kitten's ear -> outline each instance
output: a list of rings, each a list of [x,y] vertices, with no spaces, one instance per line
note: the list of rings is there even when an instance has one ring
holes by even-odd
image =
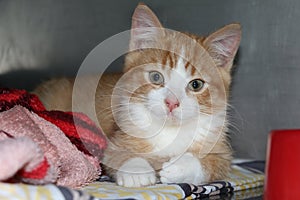
[[[151,9],[141,2],[136,8],[132,17],[131,37],[130,44],[130,50],[132,50],[141,48],[145,48],[149,42],[154,42],[156,41],[159,34],[161,34],[162,28],[163,28],[160,22],[156,16],[151,10]]]
[[[209,53],[214,60],[217,66],[222,67],[227,70],[229,71],[231,69],[233,61],[239,46],[241,38],[241,26],[238,24],[230,24],[226,26],[211,34],[204,40],[203,44],[206,48]]]

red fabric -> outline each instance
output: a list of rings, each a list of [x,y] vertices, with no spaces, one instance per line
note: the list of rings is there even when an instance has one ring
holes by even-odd
[[[22,170],[18,173],[19,175],[20,176],[24,178],[37,179],[45,179],[43,178],[47,175],[48,169],[49,171],[50,166],[48,162],[46,157],[44,157],[44,159],[36,168],[31,171],[28,172],[24,170]],[[4,134],[8,137],[11,138],[15,138],[15,137],[6,132],[2,130],[0,130],[0,133]]]
[[[10,89],[0,88],[0,112],[3,111],[9,110],[10,109],[16,105],[20,105],[27,108],[28,109],[36,112],[45,110],[45,108],[37,96],[29,93],[24,90]]]
[[[46,158],[36,167],[36,168],[31,171],[27,172],[25,170],[21,170],[18,174],[24,178],[37,179],[43,179],[47,174],[48,170],[50,166]]]
[[[59,111],[45,111],[36,113],[41,117],[54,124],[61,129],[73,144],[81,151],[88,155],[92,155],[101,158],[102,154],[103,144],[106,144],[104,137],[99,137],[102,135],[99,135],[100,131],[91,121],[88,117],[80,113],[65,112]]]
[[[39,184],[51,182],[55,183],[55,180],[59,184],[75,187],[83,185],[97,178],[99,174],[100,167],[99,162],[107,145],[105,138],[100,129],[96,126],[94,122],[85,115],[81,113],[56,111],[47,111],[37,96],[29,93],[24,90],[10,89],[0,88],[0,112],[6,111],[12,109],[17,105],[22,106],[22,109],[36,113],[40,117],[48,121],[57,127],[61,129],[61,130],[69,140],[68,142],[64,136],[64,141],[67,141],[68,147],[72,147],[69,141],[76,147],[77,147],[76,153],[84,158],[80,159],[73,159],[83,163],[86,158],[79,151],[88,156],[91,163],[88,165],[77,165],[82,169],[88,169],[82,173],[79,176],[80,170],[76,170],[76,165],[69,169],[70,165],[62,167],[57,165],[62,164],[64,160],[61,163],[51,162],[54,161],[45,156],[43,161],[37,164],[38,166],[34,169],[30,171],[26,171],[22,168],[18,168],[17,176],[8,180],[13,182],[15,177],[17,181],[24,179],[25,177],[27,183]],[[75,170],[74,174],[66,173],[73,182],[67,180],[64,174],[68,170]],[[0,133],[4,133],[8,137],[14,137],[11,135],[1,130]],[[39,143],[39,145],[43,145],[41,149],[46,148],[45,143]],[[95,168],[88,170],[90,166]],[[60,172],[57,167],[62,168]],[[66,150],[66,155],[70,155],[68,153]],[[26,123],[20,125],[22,125],[26,126]],[[65,155],[62,155],[63,160]],[[45,155],[48,152],[44,152]]]
[[[36,113],[41,117],[54,124],[61,129],[70,140],[79,150],[88,155],[96,156],[100,158],[102,156],[103,150],[107,145],[105,138],[102,133],[100,129],[85,115],[81,113],[68,112],[56,111],[47,111],[41,102],[36,95],[28,93],[24,90],[10,89],[4,88],[0,88],[0,112],[5,111],[10,109],[16,105],[20,105]]]

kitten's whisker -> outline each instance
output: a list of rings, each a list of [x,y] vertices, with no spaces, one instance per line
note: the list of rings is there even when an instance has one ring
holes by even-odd
[[[198,114],[204,115],[210,117],[212,117],[212,115],[208,113],[202,112],[198,112]]]
[[[113,106],[112,105],[101,110],[96,111],[98,112],[102,112],[105,111],[109,109],[110,112],[112,110],[110,109],[115,109],[121,106],[119,106],[120,104],[117,105]],[[124,105],[125,105],[125,104],[124,103]]]
[[[119,97],[124,98],[124,96],[122,95],[114,95],[116,94],[110,95],[101,95],[100,93],[99,97],[102,98],[109,97],[107,98]],[[127,98],[133,99],[137,99],[148,100],[148,98],[143,96],[131,96]]]
[[[135,92],[132,90],[128,90],[127,88],[131,88],[129,84],[129,87],[126,85],[125,85],[121,87],[119,86],[120,87],[114,86],[113,85],[113,90],[119,90],[131,93]]]
[[[123,111],[123,108],[122,107],[110,108],[112,107],[107,107],[107,108],[100,110],[99,110],[96,112],[98,116],[99,115],[108,115],[114,112],[115,113],[122,111]]]
[[[242,128],[245,122],[244,118],[242,116],[238,111],[232,104],[228,103],[227,104],[228,108],[227,111],[229,118],[231,118],[230,122],[228,124],[229,129],[232,128],[238,132],[239,133],[241,133],[241,130],[237,127],[239,126],[235,124],[234,119],[232,116],[234,116],[230,113],[228,112],[232,111],[235,112],[237,114],[238,118],[235,118],[241,120],[242,124]]]
[[[110,105],[110,106],[98,111],[98,112],[102,112],[106,110],[111,109],[116,110],[118,108],[124,109],[125,110],[129,108],[127,107],[130,103],[131,102],[128,103],[119,103],[114,105]]]

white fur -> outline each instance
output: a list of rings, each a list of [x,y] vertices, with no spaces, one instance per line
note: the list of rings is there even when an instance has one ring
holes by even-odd
[[[182,67],[177,68],[171,71],[170,75],[165,72],[160,72],[164,75],[165,83],[164,87],[151,91],[148,95],[148,101],[147,106],[150,108],[153,115],[167,122],[171,122],[168,118],[168,108],[165,104],[165,98],[176,98],[180,102],[180,106],[172,111],[172,116],[177,120],[178,124],[188,119],[194,118],[198,116],[199,107],[198,103],[196,99],[191,97],[186,94],[186,86],[191,78],[187,73]],[[170,68],[166,70],[171,70]]]
[[[154,149],[153,153],[159,156],[168,156],[172,157],[182,155],[195,141],[199,141],[211,138],[210,133],[213,132],[222,125],[221,123],[224,118],[217,115],[211,115],[200,113],[200,106],[195,97],[191,96],[186,93],[186,86],[190,80],[194,79],[184,68],[183,60],[179,59],[177,67],[169,73],[167,73],[170,69],[164,70],[157,66],[147,65],[144,76],[147,81],[149,76],[149,71],[156,70],[160,72],[164,76],[165,82],[165,86],[160,88],[151,90],[144,98],[148,99],[144,102],[129,102],[130,97],[121,94],[122,98],[121,104],[124,105],[118,116],[119,119],[117,121],[120,128],[126,133],[136,137],[147,139]],[[177,98],[181,105],[170,113],[165,103],[165,98]]]
[[[116,180],[117,184],[122,186],[129,187],[139,187],[143,186],[152,185],[156,183],[156,177],[154,169],[151,166],[146,160],[142,158],[137,157],[128,160],[121,166],[116,175]]]
[[[170,72],[169,74],[160,69],[158,70],[163,74],[165,81],[165,86],[161,88],[150,91],[148,95],[148,101],[146,105],[134,105],[138,107],[134,111],[138,111],[140,106],[144,107],[143,111],[135,113],[139,119],[146,119],[145,115],[152,116],[151,125],[144,130],[149,136],[148,141],[153,145],[155,154],[162,156],[177,156],[183,154],[194,141],[199,141],[207,135],[210,127],[212,116],[199,113],[200,108],[196,98],[187,95],[186,90],[186,86],[193,77],[184,69],[184,62],[182,58],[180,58],[175,69]],[[180,103],[180,106],[169,113],[167,107],[164,102],[169,97],[178,99]],[[184,55],[184,50],[180,53]],[[148,70],[151,70],[151,66],[149,66]]]
[[[160,179],[162,183],[183,183],[183,182],[195,184],[197,185],[202,183],[208,180],[208,177],[205,172],[202,166],[200,161],[191,154],[189,153],[185,153],[185,154],[178,158],[174,158],[170,160],[170,161],[163,164],[163,168],[160,172]]]
[[[182,47],[180,51],[179,57],[174,71],[178,73],[177,74],[181,75],[185,80],[186,78],[186,83],[190,81],[189,79],[191,78],[190,74],[191,74],[190,68],[186,69],[185,66],[185,60],[188,59],[184,56],[186,56],[186,51],[184,47]],[[182,82],[181,83],[182,85]]]
[[[142,97],[143,101],[139,102],[130,102],[130,96],[120,95],[122,99],[121,105],[125,105],[120,113],[121,123],[119,125],[124,132],[133,136],[146,139],[153,146],[153,152],[148,152],[153,155],[161,157],[168,157],[173,158],[168,162],[164,163],[162,171],[160,173],[162,182],[166,183],[175,182],[186,182],[198,184],[208,179],[203,169],[199,160],[190,153],[186,153],[188,149],[193,143],[204,141],[212,147],[217,139],[216,131],[222,127],[224,122],[224,112],[212,115],[199,112],[202,105],[200,106],[195,96],[188,94],[186,88],[188,83],[192,80],[199,77],[193,77],[190,73],[184,66],[184,59],[179,58],[175,69],[164,69],[159,66],[149,65],[145,66],[144,75],[145,80],[150,83],[149,76],[149,71],[159,71],[164,77],[165,82],[164,87],[160,87],[152,90],[149,93]],[[118,184],[128,186],[134,186],[146,184],[147,180],[154,177],[154,172],[149,174],[134,174],[123,172],[118,172],[117,177]],[[126,162],[122,167],[122,171],[131,169],[135,172],[140,172],[141,169],[148,168],[152,168],[145,159],[137,158]],[[181,105],[170,112],[164,100],[168,98],[176,98]],[[186,53],[182,49],[181,54]],[[207,147],[207,151],[211,150]],[[199,158],[201,156],[199,151]],[[136,163],[141,162],[141,164]]]
[[[183,47],[180,52],[179,58],[178,59],[177,64],[175,68],[178,69],[184,69],[183,65],[184,66],[185,65],[184,58],[185,54],[185,50]],[[185,70],[184,71],[185,73]]]
[[[154,136],[150,138],[148,138],[148,142],[153,145],[154,151],[153,149],[155,155],[172,157],[181,155],[186,152],[189,147],[196,141],[199,141],[205,137],[207,131],[200,129],[196,119],[196,123],[192,123],[186,124],[183,125],[178,127],[174,126],[174,127],[167,126],[163,127],[161,131],[157,134]],[[202,130],[204,132],[199,132]]]

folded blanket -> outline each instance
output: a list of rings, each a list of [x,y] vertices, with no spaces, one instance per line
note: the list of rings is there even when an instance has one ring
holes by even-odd
[[[183,199],[225,199],[226,197],[236,199],[246,199],[250,197],[262,196],[262,187],[264,180],[263,172],[257,170],[256,165],[265,165],[264,162],[246,162],[248,163],[237,164],[233,164],[233,170],[228,179],[198,186],[187,184],[158,184],[154,186],[139,188],[126,188],[119,186],[111,182],[94,182],[85,187],[80,190],[75,190],[64,187],[58,187],[53,185],[39,186],[40,187],[21,184],[0,184],[0,199],[14,197],[17,195],[22,199],[26,200],[34,197],[38,199],[51,199],[74,200],[80,200],[91,199],[95,200],[106,199],[160,199],[168,200]],[[255,165],[250,168],[249,166],[255,164]]]
[[[44,107],[37,97],[22,90],[4,89],[0,89],[0,181],[5,182],[22,182],[36,184],[56,183],[56,184],[75,188],[84,185],[93,181],[99,177],[101,171],[100,162],[106,144],[106,140],[100,129],[84,114],[78,113],[55,111],[46,111]]]

